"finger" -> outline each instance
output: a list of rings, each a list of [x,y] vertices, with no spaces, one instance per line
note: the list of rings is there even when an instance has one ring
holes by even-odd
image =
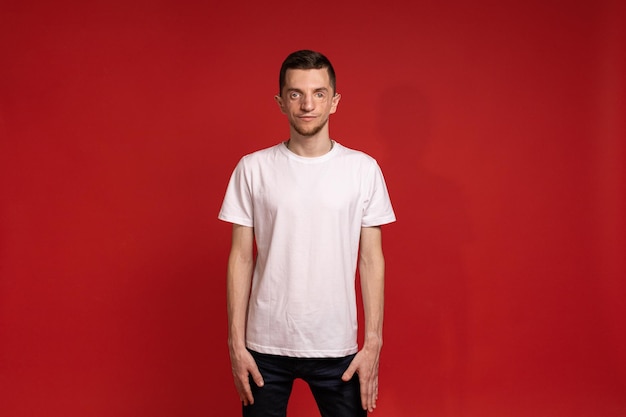
[[[377,404],[378,396],[378,384],[376,381],[372,398],[372,406],[375,410]]]
[[[370,400],[371,411],[373,411],[376,407],[376,405],[378,397],[378,377],[374,377],[372,383],[371,399]]]
[[[373,389],[372,391],[369,398],[368,410],[371,412],[376,408],[376,397],[375,392]]]
[[[370,386],[369,382],[366,378],[361,375],[359,375],[360,390],[362,407],[365,410],[369,410],[370,406]]]
[[[369,412],[373,412],[376,407],[376,400],[370,395],[368,395],[366,401],[366,402],[363,408],[369,411]]]
[[[238,388],[240,398],[244,406],[251,404],[253,404],[254,400],[251,389],[248,377],[247,376],[239,381]]]
[[[365,410],[369,410],[369,396],[367,391],[364,385],[362,385],[361,390],[361,396],[362,408]]]
[[[371,412],[376,408],[377,392],[377,378],[368,377],[361,380],[360,377],[361,392],[361,396],[362,408]]]
[[[371,411],[375,404],[374,397],[374,381],[372,380],[369,385],[370,385],[369,391],[368,394],[368,410],[370,410]]]

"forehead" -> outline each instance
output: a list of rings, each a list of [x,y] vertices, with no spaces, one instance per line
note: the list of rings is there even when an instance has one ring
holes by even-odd
[[[300,90],[325,88],[330,90],[331,89],[328,71],[325,67],[321,69],[288,69],[285,74],[285,88],[288,89],[301,89]]]

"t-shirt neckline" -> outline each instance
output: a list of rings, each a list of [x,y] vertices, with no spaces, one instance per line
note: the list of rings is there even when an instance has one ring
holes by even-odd
[[[308,163],[316,163],[323,162],[333,157],[338,151],[341,146],[339,143],[331,139],[333,143],[332,148],[328,152],[323,155],[316,157],[304,157],[296,154],[288,149],[286,145],[286,141],[283,141],[277,145],[282,153],[291,159],[299,162]]]

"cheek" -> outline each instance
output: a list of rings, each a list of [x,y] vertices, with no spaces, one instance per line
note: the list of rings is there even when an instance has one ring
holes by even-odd
[[[292,102],[283,102],[281,109],[282,112],[287,115],[292,114],[297,110],[297,106]]]

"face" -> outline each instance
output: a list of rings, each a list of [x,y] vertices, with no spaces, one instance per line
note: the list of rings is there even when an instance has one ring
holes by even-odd
[[[329,80],[328,71],[324,68],[307,70],[289,69],[285,75],[285,84],[280,96],[276,96],[275,98],[281,110],[288,118],[292,130],[304,137],[314,136],[327,127],[329,115],[335,113],[340,99],[340,94],[334,94]]]

